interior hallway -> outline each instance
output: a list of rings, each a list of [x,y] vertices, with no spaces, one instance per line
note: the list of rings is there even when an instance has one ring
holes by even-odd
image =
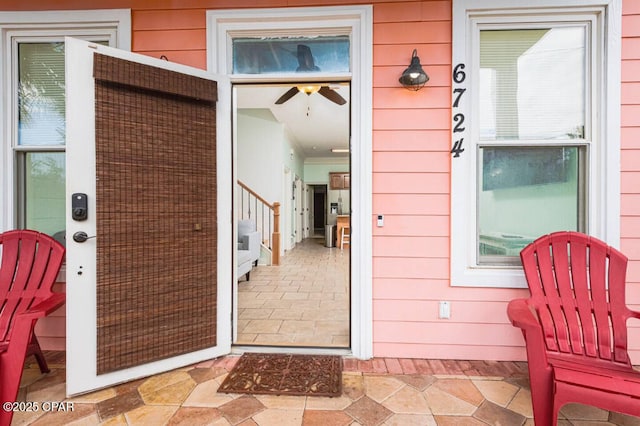
[[[238,284],[238,336],[236,344],[247,345],[319,346],[328,347],[349,347],[349,248],[341,249],[324,247],[324,238],[308,238],[299,243],[281,259],[281,266],[262,266],[254,267],[247,282],[243,277]]]

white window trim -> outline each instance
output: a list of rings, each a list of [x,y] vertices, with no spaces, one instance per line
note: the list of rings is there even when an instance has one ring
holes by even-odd
[[[228,10],[207,12],[207,63],[209,71],[230,76],[232,82],[285,81],[300,79],[300,75],[232,75],[232,37],[269,34],[282,36],[312,34],[351,34],[351,72],[346,74],[335,74],[328,77],[340,80],[349,79],[351,83],[351,108],[352,120],[351,151],[352,160],[351,171],[352,198],[351,202],[353,234],[355,238],[351,253],[351,351],[354,356],[361,359],[370,359],[373,355],[372,224],[372,131],[373,11],[371,5],[361,6]],[[325,81],[328,75],[322,74]]]
[[[12,75],[12,61],[9,57],[14,39],[20,37],[38,38],[45,40],[55,37],[61,40],[66,36],[87,37],[85,36],[107,37],[115,42],[115,47],[129,51],[131,47],[131,13],[129,9],[106,9],[104,10],[42,11],[16,12],[0,12],[0,81],[2,85],[0,103],[0,189],[2,193],[0,197],[0,232],[15,228],[16,222],[15,187],[16,189],[14,155],[12,144],[16,137],[13,125],[15,111],[12,109],[14,79]]]
[[[602,104],[601,111],[591,111],[592,117],[599,117],[598,121],[592,120],[596,154],[588,162],[588,233],[601,239],[614,246],[618,246],[620,237],[620,109],[621,35],[622,7],[621,0],[537,0],[534,8],[530,0],[453,0],[453,15],[452,67],[465,63],[467,97],[453,113],[462,112],[467,119],[466,124],[474,122],[471,95],[475,83],[470,60],[472,54],[470,44],[474,29],[472,19],[486,20],[495,18],[498,23],[502,16],[508,22],[527,22],[527,15],[538,15],[549,14],[550,19],[565,13],[578,14],[602,13],[599,29],[605,33],[597,38],[591,38],[600,44],[598,49],[602,57],[593,59],[592,63],[599,68],[601,87],[596,87],[592,96],[596,99],[595,104]],[[458,158],[452,158],[451,215],[451,286],[526,288],[526,282],[521,268],[497,267],[480,267],[476,265],[476,192],[476,147],[472,140],[472,133],[467,131],[464,146],[465,150]],[[460,138],[460,134],[454,134],[451,143]],[[452,90],[460,85],[453,82]]]

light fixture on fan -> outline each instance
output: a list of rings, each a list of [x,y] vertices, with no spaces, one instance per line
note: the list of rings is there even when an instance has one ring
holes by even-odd
[[[316,93],[321,90],[321,86],[319,85],[300,85],[295,87],[300,91],[298,92],[306,93],[304,94],[310,95]]]

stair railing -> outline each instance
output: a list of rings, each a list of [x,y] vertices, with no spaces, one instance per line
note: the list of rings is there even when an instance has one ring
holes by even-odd
[[[278,201],[271,204],[242,182],[238,180],[239,190],[239,219],[254,219],[257,226],[257,230],[261,232],[261,242],[270,249],[272,258],[271,261],[272,265],[279,265],[280,257],[280,204]]]

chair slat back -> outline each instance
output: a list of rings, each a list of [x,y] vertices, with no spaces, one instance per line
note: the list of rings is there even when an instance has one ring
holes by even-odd
[[[627,256],[599,240],[577,232],[558,232],[541,237],[521,251],[521,259],[531,294],[529,302],[535,309],[540,319],[548,352],[571,354],[628,365],[626,321],[630,314],[625,302],[625,288]]]
[[[47,235],[35,231],[25,230],[9,231],[0,234],[0,343],[8,338],[15,316],[26,311],[32,306],[52,295],[52,287],[55,282],[63,260],[65,250],[62,245]]]

